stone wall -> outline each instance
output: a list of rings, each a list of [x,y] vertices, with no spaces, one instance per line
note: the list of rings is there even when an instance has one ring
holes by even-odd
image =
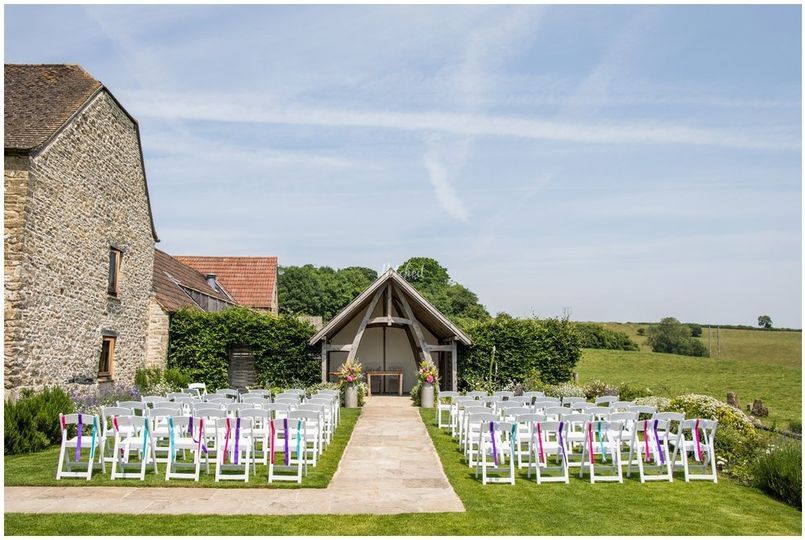
[[[153,367],[158,367],[165,369],[167,365],[167,358],[169,339],[169,325],[170,319],[169,314],[165,312],[158,302],[153,297],[149,300],[148,309],[148,319],[147,338],[146,361],[147,365]]]
[[[151,290],[154,244],[136,126],[105,91],[100,93],[46,148],[30,159],[26,188],[17,191],[27,193],[22,232],[16,236],[11,250],[6,238],[6,277],[17,271],[9,267],[9,257],[18,258],[18,281],[6,282],[6,312],[15,316],[6,322],[5,390],[7,395],[23,387],[41,387],[47,385],[96,385],[103,332],[117,332],[113,377],[116,383],[132,384],[135,370],[145,363],[149,297]],[[123,251],[119,276],[119,296],[115,299],[107,294],[108,253],[111,246]],[[25,182],[22,174],[11,169],[5,173],[5,185]],[[6,197],[5,216],[17,214],[18,200]]]

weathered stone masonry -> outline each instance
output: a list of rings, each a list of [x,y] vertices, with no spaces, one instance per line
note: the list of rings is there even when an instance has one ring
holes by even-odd
[[[114,366],[114,382],[132,383],[135,370],[146,362],[146,334],[153,265],[154,239],[136,125],[105,90],[100,92],[46,147],[32,157],[5,156],[4,184],[6,189],[5,214],[5,387],[7,395],[21,388],[51,385],[96,384],[103,331],[117,332]],[[107,294],[108,253],[111,245],[123,251],[120,269],[118,299]]]

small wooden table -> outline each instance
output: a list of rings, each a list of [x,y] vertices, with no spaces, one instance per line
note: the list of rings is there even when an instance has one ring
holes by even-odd
[[[381,377],[390,376],[396,376],[398,379],[398,387],[399,395],[402,396],[403,382],[403,372],[400,370],[387,370],[385,371],[367,371],[366,373],[367,379],[368,395],[371,396],[371,380],[372,376],[377,376]]]

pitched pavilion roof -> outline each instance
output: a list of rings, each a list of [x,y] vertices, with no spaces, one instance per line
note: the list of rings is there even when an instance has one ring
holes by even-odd
[[[380,276],[363,292],[342,310],[325,326],[310,339],[309,344],[314,345],[324,339],[337,333],[351,320],[365,311],[373,297],[374,293],[391,281],[398,293],[405,294],[416,319],[440,339],[448,339],[452,337],[466,345],[471,345],[471,339],[425,298],[395,270],[391,268]]]
[[[261,309],[276,309],[275,300],[275,291],[277,284],[277,257],[203,256],[176,256],[178,261],[193,268],[203,274],[216,274],[216,279],[232,296],[241,305]]]
[[[4,64],[4,147],[7,154],[35,154],[58,135],[101,92],[106,92],[122,111],[135,125],[152,233],[154,240],[159,241],[155,228],[150,203],[138,123],[122,106],[105,86],[77,64]]]
[[[199,307],[181,287],[192,289],[227,303],[233,304],[233,300],[210,286],[204,275],[159,249],[155,249],[154,254],[153,279],[152,285],[157,301],[168,313],[173,313],[183,307]]]

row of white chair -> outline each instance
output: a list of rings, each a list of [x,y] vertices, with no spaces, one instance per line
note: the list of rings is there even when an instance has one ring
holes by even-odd
[[[156,473],[158,461],[167,464],[166,479],[187,478],[198,481],[202,456],[209,473],[209,457],[216,460],[216,481],[232,479],[248,481],[250,463],[253,474],[257,463],[268,465],[268,482],[287,480],[300,482],[309,465],[315,467],[319,456],[330,442],[337,424],[340,397],[337,391],[321,391],[305,403],[293,406],[273,404],[262,407],[240,407],[228,410],[213,403],[204,403],[189,414],[175,407],[158,406],[140,411],[140,415],[126,406],[104,408],[100,417],[84,414],[60,415],[62,438],[57,477],[78,477],[90,479],[97,464],[105,474],[107,463],[112,463],[112,479],[134,477],[143,480],[148,465],[152,464]],[[125,471],[132,457],[132,449],[136,450],[138,473],[130,473]],[[186,463],[175,458],[178,451],[191,452],[192,460]],[[276,463],[273,458],[277,448],[283,456],[283,463]],[[80,462],[82,449],[88,453],[88,462]],[[72,425],[76,425],[76,436],[70,436],[67,429]],[[111,456],[107,453],[110,441],[114,441]],[[177,469],[188,467],[193,471],[185,473]],[[71,460],[68,450],[75,453],[75,459]],[[78,465],[80,472],[72,470]]]
[[[541,454],[555,452],[562,471],[570,466],[581,466],[580,476],[585,465],[589,468],[591,481],[607,480],[594,472],[595,455],[608,456],[607,448],[618,448],[617,455],[611,458],[612,478],[622,482],[620,448],[629,449],[628,476],[633,465],[637,466],[642,481],[660,479],[672,480],[672,469],[678,466],[684,470],[685,480],[702,479],[717,481],[714,454],[714,440],[717,423],[711,420],[699,419],[687,420],[679,413],[657,412],[655,408],[621,401],[614,395],[599,400],[601,406],[578,399],[565,399],[565,406],[560,406],[559,400],[540,397],[529,407],[515,399],[508,403],[482,398],[473,399],[469,396],[452,396],[443,392],[439,398],[449,397],[450,401],[444,409],[450,412],[449,423],[442,422],[442,411],[437,411],[439,427],[448,426],[463,450],[468,467],[475,467],[485,483],[491,478],[487,473],[496,471],[488,465],[491,458],[497,467],[499,460],[510,473],[504,480],[513,483],[515,463],[517,468],[528,467],[528,477],[534,472],[539,483],[548,464],[544,459],[534,466],[538,440],[543,442]],[[636,448],[638,440],[650,454],[652,437],[659,441],[661,452],[651,454],[668,471],[660,476],[645,473],[644,463],[649,454]],[[690,467],[687,457],[692,452],[702,463]],[[667,449],[669,445],[675,449],[672,459],[666,463],[661,457],[670,455]],[[491,437],[487,431],[490,426],[495,427],[496,437]],[[691,474],[691,467],[702,469],[704,474]],[[576,455],[583,457],[580,461],[572,462],[568,458]],[[590,441],[594,442],[590,458],[584,455],[590,448]],[[566,472],[558,477],[564,481],[568,478]],[[536,432],[543,432],[544,440],[538,437]],[[557,429],[565,431],[560,438]],[[646,425],[651,428],[646,436]]]

